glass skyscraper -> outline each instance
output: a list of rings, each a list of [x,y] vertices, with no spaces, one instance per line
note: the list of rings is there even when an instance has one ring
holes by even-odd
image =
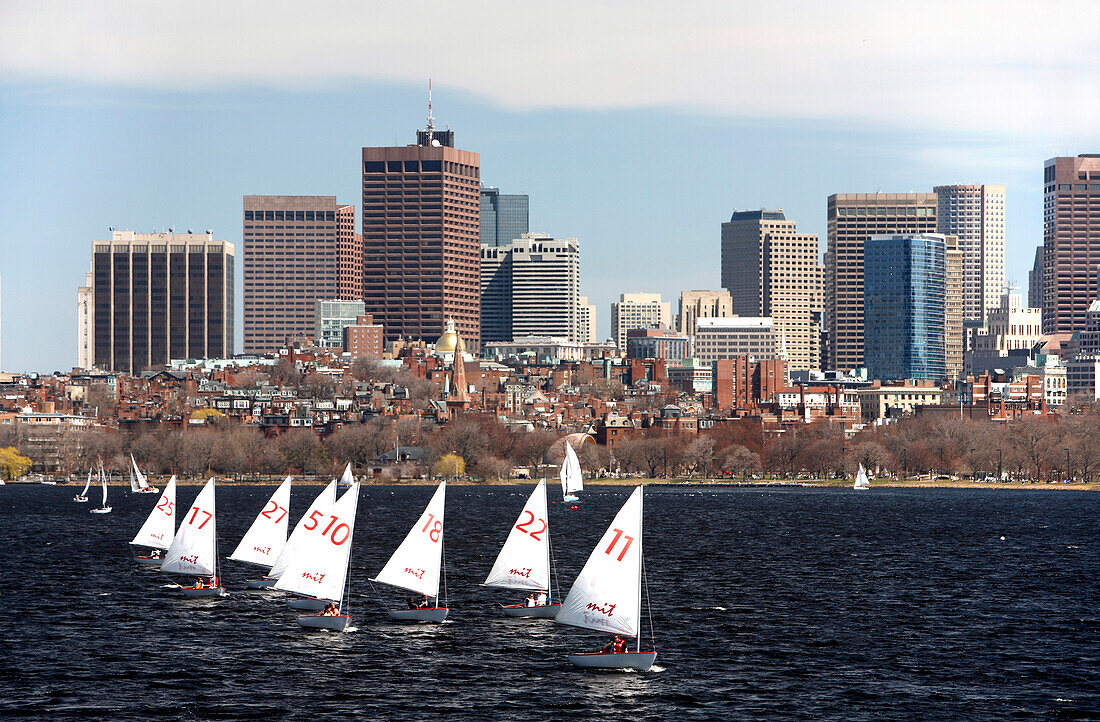
[[[480,220],[480,244],[497,247],[509,245],[512,241],[520,239],[522,235],[529,232],[529,197],[525,195],[515,195],[501,194],[498,188],[482,186],[480,190],[481,215]]]
[[[910,234],[873,235],[864,244],[864,359],[870,377],[885,380],[911,379],[940,380],[946,377],[945,352],[945,263],[946,240],[942,234]]]

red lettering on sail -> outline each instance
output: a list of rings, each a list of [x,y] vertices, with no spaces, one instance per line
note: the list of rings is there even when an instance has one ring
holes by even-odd
[[[196,553],[195,555],[185,556],[180,556],[180,562],[187,562],[193,564],[198,564],[198,556]]]
[[[308,572],[302,572],[302,578],[308,579],[318,584],[322,583],[326,573],[319,573],[319,574]]]
[[[254,551],[266,555],[271,555],[271,546],[264,547],[254,546]]]
[[[404,571],[409,574],[419,579],[423,579],[426,570],[420,569],[414,569],[406,567]]]
[[[597,604],[594,602],[590,602],[586,607],[588,610],[597,612],[606,616],[609,618],[612,617],[616,604]]]
[[[532,571],[529,567],[524,569],[510,569],[509,572],[512,575],[526,578],[530,578]]]

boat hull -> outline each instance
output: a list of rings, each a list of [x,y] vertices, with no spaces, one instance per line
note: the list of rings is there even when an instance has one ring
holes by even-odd
[[[134,555],[134,561],[140,565],[147,566],[154,566],[159,567],[163,564],[164,560],[163,558],[157,558],[146,556]]]
[[[550,619],[555,618],[561,607],[561,603],[555,603],[546,605],[536,606],[514,605],[502,606],[501,610],[505,616],[517,618],[527,618]]]
[[[136,490],[132,491],[132,493],[143,494],[159,494],[161,489],[154,487],[146,487]]]
[[[79,503],[86,503],[89,501],[88,497],[76,496],[73,499],[74,502]]]
[[[185,587],[181,586],[180,590],[185,597],[192,598],[200,598],[223,597],[227,596],[225,589],[220,587],[213,588],[209,587],[198,588],[192,587]]]
[[[307,615],[297,616],[297,623],[304,629],[319,629],[344,632],[350,620],[348,616],[339,615],[335,616]]]
[[[290,609],[302,611],[310,611],[319,612],[324,610],[329,604],[333,603],[333,600],[326,600],[310,598],[297,598],[287,600],[287,604]]]
[[[420,622],[439,623],[445,620],[449,612],[449,608],[428,608],[426,609],[415,609],[389,610],[388,613],[391,620],[407,622]]]
[[[587,653],[568,656],[568,661],[575,666],[580,668],[613,670],[626,669],[641,671],[648,671],[653,665],[657,656],[656,652],[611,654],[610,653]]]
[[[246,580],[246,587],[250,589],[265,590],[271,590],[273,584],[278,580],[274,579],[260,579],[258,580]]]
[[[579,497],[572,495],[567,495],[563,497],[563,501],[566,502],[576,502],[580,500]]]
[[[113,507],[103,507],[101,508],[90,509],[90,513],[97,514],[103,514],[110,513]]]

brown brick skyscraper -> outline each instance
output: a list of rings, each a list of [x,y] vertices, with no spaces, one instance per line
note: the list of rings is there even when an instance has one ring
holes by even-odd
[[[1076,157],[1058,157],[1047,160],[1044,167],[1044,241],[1041,283],[1043,332],[1047,333],[1068,332],[1084,329],[1087,309],[1098,296],[1097,269],[1100,264],[1100,154],[1087,154]]]
[[[453,318],[458,332],[475,350],[480,334],[480,158],[478,153],[454,149],[454,132],[430,130],[417,132],[417,144],[401,147],[363,147],[363,297],[367,312],[383,325],[388,341],[398,337],[433,340],[441,334],[446,318]]]

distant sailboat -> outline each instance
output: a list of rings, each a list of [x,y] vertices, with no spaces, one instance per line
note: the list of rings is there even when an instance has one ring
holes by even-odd
[[[553,618],[561,608],[560,603],[555,603],[550,595],[551,573],[550,535],[547,518],[546,482],[544,478],[537,485],[512,528],[483,586],[532,592],[546,592],[547,603],[531,606],[520,604],[501,606],[505,616],[535,618]]]
[[[100,464],[100,475],[102,487],[102,499],[100,507],[91,509],[89,513],[102,514],[110,513],[113,508],[107,505],[107,479],[102,464]]]
[[[265,567],[268,572],[286,545],[289,525],[289,508],[292,479],[288,475],[257,516],[229,559]],[[258,580],[248,580],[246,583],[249,588],[269,588],[273,580],[269,578]]]
[[[148,494],[161,492],[158,488],[149,485],[145,477],[138,468],[135,460],[133,454],[131,454],[130,483],[131,489],[131,493],[139,493]]]
[[[90,468],[88,474],[86,483],[84,488],[78,495],[74,496],[73,501],[79,503],[86,503],[89,501],[88,494],[93,475],[93,468]]]
[[[336,503],[336,480],[332,480],[317,496],[293,530],[264,580],[248,583],[253,587],[269,588],[282,576],[293,561],[300,545],[300,540],[324,518],[324,514]],[[293,609],[319,611],[325,608],[327,601],[307,597],[288,600],[287,605]]]
[[[390,619],[400,621],[443,622],[450,609],[439,606],[440,574],[444,557],[444,518],[446,481],[440,483],[421,516],[381,571],[372,580],[434,598],[435,607],[423,607],[389,610]]]
[[[560,470],[560,477],[563,493],[563,502],[574,502],[580,500],[574,493],[583,490],[583,481],[582,472],[579,460],[571,444],[566,439],[565,446],[565,458]]]
[[[161,566],[164,561],[161,552],[169,550],[175,534],[175,512],[176,476],[173,474],[154,508],[150,512],[145,522],[130,543],[131,545],[149,547],[154,551],[148,555],[135,554],[133,559],[141,565],[152,566]]]
[[[856,490],[866,490],[870,488],[868,476],[861,462],[858,468],[853,487]]]
[[[315,615],[304,615],[297,617],[298,624],[304,628],[344,631],[349,621],[348,601],[345,596],[360,485],[355,483],[313,525],[305,527],[291,562],[275,584],[273,588],[323,600],[332,600],[336,607],[335,614],[322,612]]]
[[[656,652],[641,652],[641,594],[644,581],[644,567],[642,541],[643,519],[643,487],[637,487],[615,518],[574,582],[555,619],[559,623],[636,639],[635,652],[613,653],[588,653],[571,655],[567,658],[575,666],[588,668],[648,670],[655,662]]]
[[[180,525],[176,533],[160,568],[165,572],[209,578],[207,583],[197,583],[192,586],[180,586],[180,590],[188,597],[219,597],[227,595],[217,579],[217,550],[215,496],[215,481],[212,477],[201,490]]]
[[[352,466],[350,462],[348,462],[339,482],[343,485],[352,486],[355,482],[355,478],[352,472]]]

